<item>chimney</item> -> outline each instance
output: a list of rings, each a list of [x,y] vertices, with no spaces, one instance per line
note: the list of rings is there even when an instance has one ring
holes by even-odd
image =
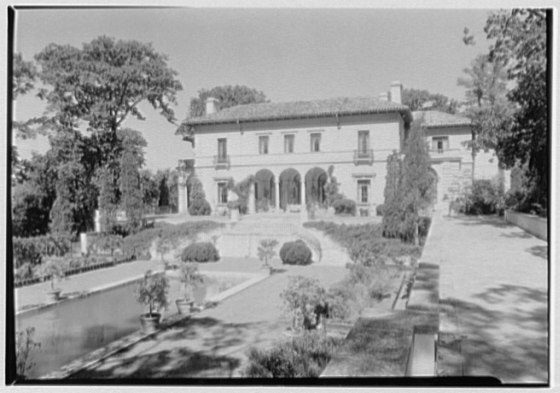
[[[398,104],[402,104],[402,83],[399,81],[392,81],[390,89],[390,93],[391,101]]]
[[[212,97],[208,97],[206,100],[206,110],[205,114],[208,115],[210,115],[217,112],[217,107],[216,105],[218,101],[216,98]]]
[[[386,102],[389,101],[389,96],[388,92],[383,92],[379,93],[379,100],[382,101]]]

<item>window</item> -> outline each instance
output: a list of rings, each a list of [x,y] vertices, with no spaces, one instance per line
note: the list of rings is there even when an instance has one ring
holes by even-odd
[[[358,131],[358,153],[361,155],[367,155],[369,150],[369,131]]]
[[[219,182],[218,185],[218,204],[227,204],[228,195],[227,184],[226,182]]]
[[[358,202],[361,203],[368,203],[369,199],[370,180],[358,180]]]
[[[293,153],[294,149],[294,145],[295,135],[291,134],[287,134],[289,135],[284,135],[284,152],[287,153]]]
[[[311,151],[312,152],[319,152],[320,150],[321,134],[319,133],[312,133],[311,135],[310,133]]]
[[[268,154],[269,141],[269,137],[267,136],[259,136],[259,154]]]
[[[435,150],[439,152],[443,152],[445,150],[449,149],[449,138],[446,136],[442,137],[432,137],[432,150]]]
[[[226,138],[219,138],[218,141],[218,161],[225,161],[227,158],[227,142]]]

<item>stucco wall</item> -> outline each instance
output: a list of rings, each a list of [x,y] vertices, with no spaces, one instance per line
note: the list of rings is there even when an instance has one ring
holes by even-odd
[[[380,114],[374,115],[345,117],[340,119],[340,127],[335,118],[323,119],[311,119],[254,123],[238,125],[220,125],[199,127],[195,132],[195,167],[210,203],[215,209],[217,202],[217,180],[231,178],[238,182],[264,168],[269,169],[277,179],[283,170],[290,168],[296,169],[303,178],[311,168],[318,167],[327,171],[330,165],[334,166],[334,175],[340,183],[340,191],[351,199],[357,200],[357,179],[368,177],[371,182],[371,202],[373,206],[383,203],[383,192],[385,184],[386,158],[395,150],[400,150],[404,124],[399,114]],[[374,159],[372,165],[354,163],[354,153],[358,146],[358,133],[362,130],[370,130],[370,147],[373,151]],[[218,138],[227,138],[227,153],[230,157],[230,167],[226,169],[216,169],[213,160],[217,153]],[[321,132],[321,152],[310,152],[310,133]],[[284,136],[287,133],[295,135],[294,153],[284,153]],[[259,135],[269,135],[269,154],[259,154]]]

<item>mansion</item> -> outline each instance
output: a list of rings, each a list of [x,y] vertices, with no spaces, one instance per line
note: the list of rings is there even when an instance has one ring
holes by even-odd
[[[323,205],[326,197],[324,187],[332,174],[339,184],[339,193],[356,202],[358,214],[375,215],[376,206],[383,203],[387,162],[387,157],[394,151],[401,152],[413,119],[424,123],[430,148],[433,173],[437,180],[437,202],[443,202],[454,197],[473,177],[480,178],[492,178],[498,174],[498,162],[492,153],[480,153],[474,158],[465,143],[471,138],[470,122],[467,118],[435,111],[413,112],[402,103],[402,83],[392,82],[389,93],[381,93],[378,98],[339,98],[302,102],[268,103],[241,105],[217,111],[215,98],[207,99],[205,116],[186,119],[185,124],[192,133],[183,137],[193,143],[194,160],[183,160],[183,166],[193,167],[201,183],[214,214],[226,214],[227,202],[233,197],[227,186],[231,180],[237,184],[253,174],[255,180],[249,199],[249,214],[258,211],[307,211],[302,206]],[[186,212],[188,208],[188,194],[184,177],[179,187],[179,212]]]

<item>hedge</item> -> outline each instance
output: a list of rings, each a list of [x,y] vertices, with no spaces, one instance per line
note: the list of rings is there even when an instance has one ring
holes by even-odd
[[[63,256],[71,250],[72,242],[72,235],[49,234],[35,237],[23,238],[13,237],[13,255],[16,269],[24,264],[37,265],[41,263],[44,257],[51,256]]]
[[[356,211],[356,204],[353,200],[347,199],[343,198],[345,199],[340,199],[333,202],[333,207],[335,211],[335,214],[340,215],[355,215]]]

